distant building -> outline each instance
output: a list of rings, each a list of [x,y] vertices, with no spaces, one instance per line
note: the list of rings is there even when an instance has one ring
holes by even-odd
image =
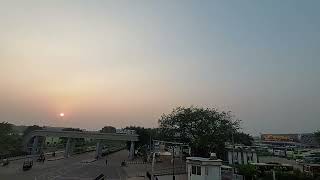
[[[136,131],[135,130],[125,129],[116,129],[116,133],[119,134],[136,134]]]
[[[242,164],[257,163],[258,161],[258,157],[256,152],[255,149],[254,149],[247,147],[235,147],[234,151],[232,148],[227,148],[227,156],[228,162],[230,165],[235,164]]]
[[[174,156],[177,157],[181,156],[180,157],[191,154],[191,148],[186,144],[177,142],[163,141],[157,140],[153,140],[153,151],[161,156],[172,156],[173,151],[174,152]]]
[[[218,159],[217,160],[215,156],[211,156],[210,158],[194,157],[187,157],[186,160],[186,166],[182,171],[178,169],[175,170],[175,179],[178,180],[230,180],[235,179],[239,180],[243,179],[243,176],[238,174],[234,174],[233,171],[232,167],[228,166],[222,165],[222,160]],[[171,174],[171,169],[169,173],[165,172],[166,173],[157,173],[156,172],[155,179],[162,180],[172,180],[173,178],[173,174]]]
[[[269,144],[277,146],[288,146],[315,147],[319,147],[319,143],[317,142],[315,137],[314,134],[310,133],[304,133],[302,134],[262,134],[261,137],[261,142],[265,144]]]

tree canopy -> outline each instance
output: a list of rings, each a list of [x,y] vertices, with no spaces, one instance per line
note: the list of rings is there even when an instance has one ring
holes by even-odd
[[[314,134],[316,139],[319,144],[320,144],[320,130],[317,130]]]
[[[135,143],[136,148],[139,148],[146,145],[146,146],[150,144],[150,140],[153,139],[157,139],[157,129],[153,128],[147,128],[136,126],[131,126],[124,128],[126,129],[135,130],[136,132],[139,136],[139,141]],[[130,147],[130,143],[127,144],[128,148]]]
[[[102,133],[116,133],[116,128],[112,126],[105,126],[99,131]]]
[[[39,130],[43,129],[43,128],[37,125],[32,125],[34,126],[29,126],[24,130],[23,135],[24,136],[25,136],[31,132],[35,130]]]
[[[82,132],[84,131],[79,128],[72,128],[68,127],[70,128],[63,128],[62,131],[73,131]]]
[[[240,144],[242,144],[246,146],[251,146],[254,140],[252,136],[248,134],[242,132],[238,132],[234,134],[234,142]]]
[[[190,107],[178,107],[174,109],[170,114],[163,114],[159,120],[159,123],[162,137],[167,138],[175,139],[189,144],[192,148],[193,154],[199,156],[208,156],[210,152],[216,152],[219,157],[223,156],[225,144],[225,142],[230,141],[232,133],[236,134],[240,127],[240,120],[234,118],[231,112],[219,111],[214,108],[201,108],[192,106]]]
[[[13,130],[13,125],[6,122],[1,122],[0,125],[0,155],[15,153],[19,151],[20,151],[21,143],[21,139]]]

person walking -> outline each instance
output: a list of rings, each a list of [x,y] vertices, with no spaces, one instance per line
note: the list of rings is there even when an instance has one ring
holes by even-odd
[[[106,157],[105,161],[106,167],[108,162],[107,158]]]

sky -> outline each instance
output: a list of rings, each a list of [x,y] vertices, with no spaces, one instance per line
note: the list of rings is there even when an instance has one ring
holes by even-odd
[[[90,129],[99,129],[108,124],[119,128],[131,125],[150,127],[157,127],[160,116],[164,113],[169,113],[177,106],[192,106],[215,108],[226,111],[232,111],[235,117],[242,120],[243,131],[255,135],[262,133],[291,133],[312,132],[320,128],[319,112],[320,108],[320,1],[279,0],[257,1],[252,0],[210,1],[169,0],[157,1],[148,0],[70,1],[33,1],[0,1],[0,120],[20,125],[28,125],[69,126]],[[65,117],[59,117],[59,113],[64,113]]]

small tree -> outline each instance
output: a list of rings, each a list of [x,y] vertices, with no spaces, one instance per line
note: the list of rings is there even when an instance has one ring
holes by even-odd
[[[238,168],[239,174],[243,175],[244,177],[245,175],[245,179],[249,179],[247,180],[254,179],[256,177],[257,173],[257,171],[254,165],[248,164],[246,165],[239,165]]]

